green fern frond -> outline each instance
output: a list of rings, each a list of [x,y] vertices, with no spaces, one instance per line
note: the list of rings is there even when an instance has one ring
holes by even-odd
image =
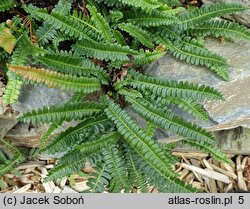
[[[152,138],[153,138],[153,137],[155,133],[156,125],[150,122],[147,122],[145,129],[146,135],[147,135]]]
[[[42,19],[47,23],[54,26],[53,27],[53,28],[62,32],[69,36],[80,40],[80,39],[84,38],[93,40],[92,39],[95,37],[91,37],[91,33],[88,31],[92,28],[85,27],[87,26],[82,24],[78,21],[75,21],[76,18],[68,16],[66,16],[58,12],[53,12],[49,14],[48,14],[47,10],[43,9],[34,8],[34,7],[27,6],[23,8],[27,11],[27,12],[31,14],[37,19]]]
[[[218,17],[229,14],[246,10],[249,8],[242,4],[233,3],[229,3],[223,2],[221,3],[217,3],[208,5],[204,5],[200,8],[193,9],[189,12],[183,13],[179,15],[179,18],[182,23],[183,24],[187,24],[188,26],[192,26],[195,24],[204,22],[212,18],[217,17]]]
[[[164,4],[168,4],[167,5],[172,7],[176,6],[180,6],[181,4],[179,0],[160,0],[158,1]]]
[[[138,41],[144,45],[149,48],[153,48],[154,46],[154,45],[151,38],[149,33],[141,28],[130,23],[123,23],[119,25],[119,28],[124,31],[128,33],[133,37],[138,40]]]
[[[35,32],[36,37],[38,38],[38,42],[41,44],[48,44],[50,40],[54,40],[57,36],[58,30],[57,30],[53,27],[54,26],[47,23],[44,23],[42,27],[41,25]]]
[[[123,13],[121,11],[117,10],[110,10],[109,13],[109,17],[111,25],[113,23],[118,23],[123,17]]]
[[[44,44],[48,44],[50,40],[54,40],[57,36],[58,32],[59,31],[55,29],[53,25],[49,24],[46,22],[35,31],[35,35],[37,36],[38,40],[39,43]],[[58,12],[59,14],[66,15],[69,13],[71,7],[72,1],[66,0],[59,0],[57,4],[52,11],[54,12]]]
[[[19,66],[7,64],[8,69],[17,74],[28,80],[34,81],[35,82],[44,84],[51,88],[58,88],[62,90],[73,91],[78,92],[89,93],[97,91],[100,89],[101,85],[98,79],[95,78],[79,77],[69,75],[65,75],[54,71],[50,71],[42,68],[34,68],[27,66]]]
[[[151,12],[156,9],[162,6],[162,4],[157,0],[135,0],[137,1],[133,0],[118,0],[118,1],[123,3],[123,4],[135,7],[140,8],[145,11],[147,12]]]
[[[120,7],[125,5],[123,3],[118,1],[119,0],[93,0],[99,2],[99,3],[103,3],[108,6],[116,7]]]
[[[113,145],[117,140],[119,138],[119,134],[118,133],[114,131],[103,135],[98,139],[88,142],[83,143],[79,145],[76,145],[75,148],[77,150],[83,154],[86,153],[94,153],[99,151],[104,148],[109,147],[112,147],[112,143]],[[106,148],[108,149],[110,148]]]
[[[109,104],[105,111],[105,112],[110,119],[114,122],[116,126],[118,131],[130,145],[130,146],[134,148],[139,155],[150,165],[158,172],[162,175],[173,176],[177,175],[172,172],[172,168],[160,147],[156,142],[146,135],[144,131],[133,121],[129,115],[116,104],[108,98],[105,98],[105,103]]]
[[[145,100],[143,99],[135,99],[130,97],[126,97],[126,99],[131,105],[134,111],[141,115],[142,117],[155,124],[162,128],[167,129],[182,136],[193,139],[194,140],[199,142],[201,141],[205,141],[209,143],[214,144],[215,142],[215,138],[210,133],[206,131],[194,124],[176,116],[172,113],[169,111],[165,111],[161,109],[157,108],[153,106]]]
[[[185,44],[181,43],[179,43],[179,41],[173,43],[169,40],[162,37],[158,36],[158,40],[160,40],[162,44],[164,44],[169,51],[177,58],[181,60],[184,60],[189,63],[197,65],[204,65],[216,72],[217,76],[218,75],[225,80],[228,80],[229,76],[227,71],[228,65],[226,60],[220,56],[204,48],[194,46],[192,43],[188,44],[185,41]],[[188,42],[188,39],[183,40]]]
[[[122,46],[116,43],[101,43],[87,40],[83,40],[83,41],[77,43],[73,46],[73,50],[78,54],[82,54],[88,57],[93,57],[104,60],[108,61],[109,60],[115,61],[118,60],[125,61],[129,61],[129,59],[128,55],[139,55],[140,53],[131,49],[127,46]]]
[[[103,39],[108,41],[109,42],[113,42],[114,38],[112,31],[108,23],[105,19],[97,10],[94,6],[87,5],[87,7],[91,15],[91,19],[95,25],[98,29],[100,33],[100,34],[103,38]]]
[[[116,30],[113,31],[113,32],[115,40],[116,40],[116,42],[122,46],[125,46],[126,45],[126,41],[124,37],[120,31]]]
[[[0,12],[5,12],[3,11],[8,10],[12,8],[17,6],[18,4],[19,3],[15,0],[2,0],[0,3]]]
[[[5,163],[5,161],[9,160],[7,158],[1,149],[0,150],[0,164]]]
[[[63,15],[68,15],[72,6],[73,1],[71,0],[59,0],[58,2],[53,9],[52,12],[58,12]]]
[[[165,55],[165,52],[154,50],[156,51],[149,52],[145,52],[144,56],[134,56],[135,60],[134,61],[134,66],[137,67],[144,65],[150,64],[151,63],[159,59]]]
[[[61,124],[52,123],[49,128],[46,132],[42,137],[40,140],[40,149],[43,150],[45,146],[45,145],[49,139],[49,138],[51,135]]]
[[[18,43],[11,57],[11,64],[14,65],[24,65],[28,64],[29,59],[32,53],[32,48],[30,40],[27,33],[22,33],[24,34],[20,35]],[[4,92],[3,99],[4,103],[7,104],[11,104],[17,101],[21,92],[22,84],[23,86],[24,81],[17,76],[16,74],[11,71],[8,71],[7,74],[8,78],[8,82]]]
[[[87,183],[85,184],[90,187],[89,191],[93,193],[104,193],[102,192],[108,189],[109,182],[111,178],[111,176],[108,170],[107,171],[107,167],[106,163],[102,163],[104,162],[100,163],[99,163],[93,167],[95,170],[95,172],[91,174],[90,178],[89,178]]]
[[[22,84],[23,86],[23,81],[18,78],[14,75],[9,75],[14,73],[10,72],[9,70],[7,73],[8,78],[8,82],[6,87],[5,88],[4,92],[3,99],[4,104],[12,104],[17,101],[21,92]]]
[[[81,146],[66,154],[59,160],[58,165],[57,165],[51,170],[49,175],[46,179],[46,181],[49,181],[67,176],[80,170],[84,168],[85,166],[85,162],[92,156],[97,155],[99,150],[101,150],[112,143],[114,143],[117,138],[117,132],[113,132],[111,133],[103,136],[99,139],[95,141],[87,142]],[[88,155],[85,155],[87,151]]]
[[[143,96],[140,92],[133,89],[129,89],[125,87],[121,86],[120,86],[122,82],[118,82],[120,83],[116,83],[118,84],[115,86],[118,93],[124,96],[128,96],[136,98],[143,98]]]
[[[200,104],[193,100],[188,98],[186,99],[171,97],[167,97],[169,98],[157,98],[157,100],[159,100],[162,105],[163,106],[170,105],[168,104],[176,105],[180,108],[184,110],[186,112],[196,117],[204,120],[208,120],[208,115],[204,108]]]
[[[81,103],[67,103],[62,105],[47,107],[41,108],[37,110],[33,110],[30,112],[25,113],[21,116],[18,119],[23,122],[42,123],[58,123],[61,121],[66,121],[79,120],[88,117],[100,114],[103,112],[104,107],[105,106],[98,103],[90,102],[85,102]]]
[[[130,184],[133,186],[136,186],[141,192],[146,193],[148,192],[148,188],[147,181],[145,181],[143,174],[138,168],[136,164],[136,159],[134,159],[134,155],[133,155],[128,151],[129,152],[125,153],[125,158],[126,162],[129,172],[129,176],[128,176]]]
[[[191,35],[192,34],[200,36],[207,36],[212,35],[216,37],[218,37],[222,36],[228,38],[237,39],[241,39],[250,40],[250,31],[245,27],[236,23],[231,22],[227,21],[216,20],[212,20],[203,24],[197,25],[195,27],[188,29],[188,31]]]
[[[160,192],[167,192],[182,193],[197,192],[197,189],[196,189],[189,185],[186,185],[185,182],[181,181],[176,177],[170,176],[166,176],[162,175],[158,172],[152,167],[147,164],[142,158],[135,153],[132,154],[132,155],[136,164],[137,170],[139,170],[143,174],[142,178],[143,176],[144,181],[148,183],[149,185],[153,185]]]
[[[124,187],[126,192],[130,187],[127,175],[127,170],[124,161],[123,157],[120,152],[116,145],[112,145],[110,146],[109,146],[103,151],[104,161],[106,163],[107,169],[109,172],[112,178],[111,178],[109,186],[109,190],[112,192],[120,192],[123,188],[124,190]]]
[[[181,142],[181,143],[190,145],[190,146],[198,149],[212,156],[213,158],[219,160],[217,161],[222,161],[231,164],[232,162],[221,150],[210,144],[206,142],[197,142],[190,139],[183,139]]]
[[[83,75],[87,76],[94,75],[98,78],[100,79],[100,80],[103,84],[107,84],[108,80],[108,76],[102,68],[96,65],[92,62],[79,56],[76,54],[69,53],[65,51],[62,51],[58,52],[53,52],[49,53],[44,56],[40,56],[36,58],[39,61],[45,65],[54,69],[60,72],[73,75]]]
[[[112,126],[112,124],[109,119],[108,119],[102,115],[100,117],[87,119],[77,125],[78,126],[68,128],[67,130],[61,133],[54,138],[52,140],[47,146],[46,149],[49,153],[53,153],[52,154],[57,152],[64,151],[72,147],[73,145],[78,144],[85,140],[88,137],[93,137],[97,135],[98,134],[102,133]]]
[[[94,24],[89,17],[87,17],[85,13],[74,10],[72,15],[70,16],[73,20],[77,22],[81,25],[85,27],[87,29],[84,32],[90,37],[94,40],[97,41],[102,41],[103,37],[102,39],[101,31],[98,28],[94,26]]]
[[[55,180],[61,179],[66,176],[68,176],[79,171],[85,167],[85,164],[89,156],[83,155],[80,153],[78,153],[78,156],[74,155],[74,159],[71,159],[71,163],[65,164],[60,164],[51,169],[49,175],[44,179],[46,183],[47,182]],[[65,154],[64,158],[66,156]],[[69,157],[70,159],[70,156]]]
[[[156,11],[152,13],[145,15],[146,14],[140,11],[130,11],[124,13],[124,17],[126,20],[128,22],[141,27],[148,27],[148,28],[160,26],[166,26],[174,24],[180,24],[179,20],[174,16],[172,15],[161,12]]]
[[[32,48],[30,40],[27,33],[22,33],[24,34],[20,35],[19,40],[15,49],[12,56],[11,57],[11,64],[16,65],[24,65],[28,64],[29,59],[32,53]]]
[[[131,71],[128,72],[131,74],[133,78],[128,80],[128,84],[132,85],[132,86],[140,91],[148,91],[153,94],[164,98],[169,96],[173,97],[186,98],[192,98],[193,100],[214,99],[220,99],[222,98],[222,94],[217,90],[211,87],[205,86],[204,85],[190,84],[186,82],[169,81],[167,80],[143,75],[137,72],[131,70]]]

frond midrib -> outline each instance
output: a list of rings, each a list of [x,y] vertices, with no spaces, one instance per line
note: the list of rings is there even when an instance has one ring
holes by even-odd
[[[218,13],[219,11],[211,11],[213,12],[206,13],[202,15],[200,15],[196,17],[191,18],[186,20],[180,20],[182,24],[183,23],[191,22],[197,19],[204,18],[204,17],[212,15]],[[220,12],[228,11],[236,9],[238,9],[238,7],[234,7],[236,8],[227,8],[221,9]]]

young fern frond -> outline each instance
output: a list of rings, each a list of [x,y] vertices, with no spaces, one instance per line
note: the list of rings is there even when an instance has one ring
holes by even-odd
[[[192,98],[193,100],[214,99],[220,99],[222,98],[222,94],[217,90],[211,87],[206,86],[202,85],[192,84],[185,82],[170,81],[154,77],[146,76],[132,70],[128,72],[132,75],[133,78],[128,80],[128,84],[132,86],[136,89],[140,91],[148,91],[153,94],[164,98],[169,96],[173,97],[186,98]]]
[[[243,11],[249,9],[245,5],[236,3],[231,3],[231,4],[224,2],[220,3],[217,3],[208,5],[204,5],[200,8],[196,8],[191,10],[190,12],[186,12],[179,15],[179,18],[181,22],[183,25],[192,26],[206,21],[212,18],[230,14],[233,13]]]
[[[111,178],[109,186],[109,190],[112,192],[120,192],[124,187],[126,192],[127,190],[127,189],[131,187],[129,184],[129,181],[127,175],[127,171],[123,157],[121,154],[119,150],[116,145],[113,145],[109,146],[102,152],[104,160],[105,163],[110,174],[112,178]]]
[[[144,118],[162,128],[167,129],[179,135],[183,136],[187,138],[190,138],[196,141],[205,141],[212,144],[215,143],[215,138],[208,132],[207,132],[200,127],[194,124],[174,115],[174,114],[169,111],[165,111],[156,107],[155,107],[143,99],[137,99],[129,97],[126,97],[126,99],[131,105],[134,111],[141,115]]]
[[[19,66],[7,64],[8,69],[17,74],[28,80],[34,81],[35,82],[44,84],[51,88],[58,88],[62,90],[73,91],[78,92],[89,93],[97,91],[100,89],[101,85],[98,79],[95,78],[79,77],[69,75],[65,75],[54,71],[50,71],[42,68],[34,68],[27,66]]]
[[[47,55],[37,57],[36,59],[45,65],[52,68],[57,71],[68,74],[74,75],[78,75],[83,76],[81,75],[88,76],[93,75],[100,79],[101,83],[107,84],[108,82],[108,77],[104,70],[100,67],[94,64],[94,63],[87,59],[85,59],[81,57],[76,54],[69,53],[65,51],[61,51],[59,52],[53,52],[46,54]]]
[[[15,0],[2,0],[0,3],[0,12],[5,12],[3,11],[8,10],[12,8],[17,6],[18,4],[19,3]]]
[[[94,118],[86,119],[82,122],[80,123],[76,126],[68,128],[67,130],[54,137],[51,141],[47,146],[46,149],[49,153],[53,153],[65,151],[71,147],[76,144],[79,144],[84,141],[89,137],[95,137],[95,136],[105,132],[108,128],[112,127],[112,124],[109,119],[101,115],[101,116]]]
[[[224,36],[222,37],[236,39],[241,39],[250,40],[250,34],[249,30],[245,27],[236,23],[226,21],[216,20],[212,20],[207,22],[206,22],[203,24],[196,25],[195,27],[188,29],[188,33],[200,36],[207,36],[211,35],[217,37]]]
[[[58,123],[61,121],[65,121],[80,120],[91,116],[98,115],[102,113],[105,106],[101,104],[92,102],[84,102],[82,103],[67,103],[62,105],[47,107],[41,108],[37,110],[33,110],[30,112],[25,113],[19,117],[19,120],[23,122],[42,123]]]
[[[151,39],[150,34],[146,31],[137,26],[134,25],[130,23],[123,23],[119,25],[119,28],[124,31],[128,33],[133,37],[138,40],[138,41],[144,45],[149,48],[153,48],[154,46],[154,45]]]
[[[91,19],[92,21],[98,29],[100,33],[100,34],[103,38],[105,40],[109,42],[113,42],[114,38],[112,30],[109,25],[106,21],[104,17],[100,14],[94,6],[87,5],[87,7],[91,15]]]

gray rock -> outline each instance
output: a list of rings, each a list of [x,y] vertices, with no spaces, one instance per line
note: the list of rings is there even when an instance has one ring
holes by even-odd
[[[145,68],[145,73],[155,76],[168,79],[179,80],[184,80],[195,83],[209,85],[219,89],[224,95],[226,101],[208,101],[204,102],[204,106],[212,120],[208,123],[202,123],[203,126],[211,130],[229,129],[240,126],[250,127],[250,95],[249,91],[250,87],[250,42],[238,41],[234,43],[227,43],[221,44],[215,39],[209,39],[205,41],[209,49],[221,55],[227,59],[230,66],[229,68],[230,80],[226,82],[222,80],[211,71],[201,66],[194,66],[178,60],[169,55],[164,56],[163,58],[153,63]]]
[[[0,116],[0,139],[2,139],[7,133],[16,123],[16,122],[15,118],[11,117]]]
[[[49,88],[43,86],[39,86],[25,85],[22,89],[20,96],[17,102],[12,105],[13,110],[20,115],[25,112],[44,107],[48,107],[53,105],[60,104],[67,102],[71,98],[72,94],[61,91],[57,89]],[[38,147],[40,143],[40,139],[43,134],[47,131],[48,125],[31,125],[27,123],[17,123],[14,128],[7,133],[6,134],[5,138],[13,142],[16,146],[33,147]]]
[[[235,154],[244,154],[248,155],[249,154],[250,146],[250,129],[248,128],[237,127],[237,128],[229,130],[225,130],[216,132],[215,135],[218,140],[218,147],[226,152],[232,153]]]
[[[244,25],[248,27],[250,27],[250,10],[249,10],[242,12],[233,14],[231,15],[224,16],[224,18],[237,22]],[[250,0],[228,0],[225,2],[230,3],[238,3],[243,4],[249,7],[250,7]],[[218,2],[222,2],[224,0],[203,0],[201,1],[205,4],[209,4]]]
[[[31,110],[53,105],[60,104],[65,102],[69,100],[72,95],[73,94],[69,93],[57,89],[51,88],[45,87],[47,86],[42,86],[24,85],[21,92],[20,96],[17,102],[12,105],[13,109],[21,114],[25,112],[31,111]]]

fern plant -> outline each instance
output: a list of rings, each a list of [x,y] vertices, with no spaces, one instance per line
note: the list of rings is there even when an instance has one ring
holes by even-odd
[[[15,16],[4,25],[16,39],[15,47],[12,55],[5,57],[4,61],[8,70],[9,81],[5,93],[5,102],[9,104],[15,101],[18,97],[18,93],[23,83],[30,83],[44,85],[76,93],[67,103],[51,107],[46,107],[25,113],[19,117],[20,121],[41,124],[50,124],[48,131],[41,139],[41,150],[52,154],[59,153],[64,153],[47,177],[47,181],[62,178],[80,170],[84,168],[86,162],[90,162],[96,171],[90,176],[88,184],[90,188],[87,192],[120,191],[131,192],[135,186],[142,192],[147,192],[149,186],[153,185],[161,192],[196,192],[196,189],[179,180],[178,176],[174,171],[173,166],[177,161],[169,149],[158,142],[154,137],[156,128],[166,129],[183,137],[182,143],[195,147],[222,161],[230,163],[229,159],[215,146],[216,140],[212,134],[203,129],[198,125],[185,120],[170,110],[169,104],[178,106],[188,113],[205,120],[209,118],[200,103],[206,99],[215,100],[222,99],[223,95],[217,90],[212,87],[152,77],[142,74],[141,66],[152,62],[162,57],[166,51],[172,53],[175,57],[196,65],[204,65],[212,70],[223,79],[228,80],[227,63],[225,59],[207,49],[201,39],[208,35],[221,36],[228,38],[239,38],[249,40],[250,36],[249,31],[242,26],[232,23],[211,19],[226,14],[247,10],[245,6],[238,4],[219,3],[190,10],[183,8],[177,0],[117,0],[89,0],[83,11],[73,7],[69,0],[60,0],[50,13],[44,8],[38,8],[32,5],[21,5],[34,28],[28,27],[19,16]],[[145,128],[137,123],[123,107],[127,105],[148,122]],[[65,122],[78,121],[77,125],[69,128],[50,139],[50,135]],[[94,92],[99,93],[98,101],[90,101],[86,95]],[[62,44],[67,44],[67,49],[62,49]],[[3,8],[9,9],[7,3]],[[30,30],[34,30],[33,37]]]

